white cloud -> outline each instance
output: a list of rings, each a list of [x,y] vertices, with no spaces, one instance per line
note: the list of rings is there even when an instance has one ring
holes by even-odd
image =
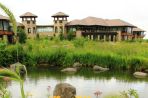
[[[4,4],[12,10],[19,21],[21,21],[20,20],[19,16],[24,13],[28,11],[29,11],[39,16],[37,20],[38,24],[52,24],[52,20],[51,15],[59,11],[65,12],[66,13],[70,15],[69,20],[76,19],[80,19],[89,16],[93,16],[101,18],[119,18],[131,23],[135,25],[140,27],[145,30],[148,31],[148,8],[148,4],[147,0],[0,0],[0,2]],[[0,12],[1,14],[1,10]]]

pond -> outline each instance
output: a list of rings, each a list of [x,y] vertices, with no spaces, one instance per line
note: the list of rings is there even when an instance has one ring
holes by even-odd
[[[64,82],[69,83],[75,87],[76,87],[76,91],[78,96],[90,96],[90,98],[96,98],[94,94],[95,91],[100,90],[102,93],[101,98],[107,94],[124,91],[124,90],[128,90],[131,88],[137,90],[140,96],[140,98],[148,98],[148,78],[142,79],[138,79],[134,77],[133,76],[133,75],[127,72],[106,72],[96,73],[90,70],[85,68],[86,69],[82,69],[80,72],[73,74],[62,73],[58,70],[52,69],[29,70],[28,75],[25,80],[24,85],[25,92],[29,94],[31,96],[28,98],[49,98],[48,95],[52,96],[54,88],[57,83]],[[8,88],[10,90],[12,97],[13,98],[20,98],[21,95],[20,94],[19,83],[12,81],[13,82],[9,83]],[[51,87],[50,91],[47,90],[48,85],[49,86]]]

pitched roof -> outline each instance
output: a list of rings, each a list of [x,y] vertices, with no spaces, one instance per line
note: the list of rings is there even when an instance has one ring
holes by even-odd
[[[62,12],[59,12],[51,16],[54,17],[68,17],[70,16]]]
[[[133,31],[138,32],[143,32],[145,31],[140,28],[133,28]]]
[[[9,18],[5,16],[1,15],[0,16],[0,20],[9,20]]]
[[[75,20],[71,21],[68,23],[66,24],[69,25],[87,25],[91,26],[92,25],[107,26],[128,26],[135,27],[135,26],[129,23],[119,19],[112,19],[108,20],[110,19],[105,19],[93,17],[89,17],[85,18],[81,20]]]
[[[111,20],[105,20],[109,27],[110,26],[129,26],[133,27],[135,26],[131,24],[120,19],[113,19]]]
[[[20,18],[25,17],[37,17],[37,15],[31,13],[31,12],[28,12],[24,13],[24,14],[20,16]]]

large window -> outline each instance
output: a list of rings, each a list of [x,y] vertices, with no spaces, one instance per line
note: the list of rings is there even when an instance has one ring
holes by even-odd
[[[4,29],[4,30],[8,31],[9,29],[9,23],[7,21],[3,21]]]
[[[3,30],[2,20],[1,22],[0,20],[0,30]]]

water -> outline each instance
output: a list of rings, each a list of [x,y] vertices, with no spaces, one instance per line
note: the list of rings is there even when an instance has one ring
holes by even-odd
[[[131,88],[137,90],[140,96],[140,98],[148,98],[148,78],[142,79],[138,79],[134,78],[132,74],[125,72],[109,72],[95,73],[89,69],[84,69],[79,72],[75,74],[71,74],[61,73],[57,70],[53,69],[49,70],[32,70],[28,72],[28,76],[25,81],[24,84],[24,88],[26,93],[31,96],[28,98],[48,98],[48,95],[52,96],[53,91],[56,84],[62,82],[70,83],[71,84],[76,87],[78,97],[79,96],[89,96],[92,98],[97,98],[94,96],[94,92],[98,90],[99,90],[104,93],[102,93],[101,98],[106,95],[112,93],[120,92],[125,90],[129,90]],[[13,98],[20,98],[21,95],[20,94],[19,83],[13,81],[8,85],[8,89],[10,90],[12,97]],[[51,87],[50,93],[47,89],[48,86],[52,86]]]

